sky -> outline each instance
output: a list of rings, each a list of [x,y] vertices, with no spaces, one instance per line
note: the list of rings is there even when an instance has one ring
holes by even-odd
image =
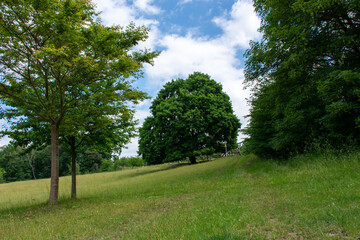
[[[101,12],[100,17],[103,24],[127,26],[132,22],[139,26],[144,25],[150,29],[148,41],[138,44],[137,49],[149,48],[153,50],[160,50],[161,54],[154,60],[154,65],[144,65],[144,76],[133,84],[140,90],[146,92],[154,99],[158,92],[166,82],[179,78],[187,79],[188,75],[194,72],[206,73],[223,86],[223,90],[230,96],[234,111],[244,127],[248,121],[244,118],[249,112],[249,107],[246,100],[249,96],[249,90],[244,90],[243,84],[244,76],[244,59],[243,55],[251,40],[258,40],[262,37],[258,31],[260,20],[256,14],[250,0],[132,0],[92,0],[96,5],[96,9]],[[151,99],[143,102],[136,106],[136,116],[141,125],[146,117],[150,115],[149,108],[151,104]],[[123,151],[121,156],[137,156],[138,143],[136,137]],[[5,138],[0,140],[0,145],[4,144],[9,140]]]

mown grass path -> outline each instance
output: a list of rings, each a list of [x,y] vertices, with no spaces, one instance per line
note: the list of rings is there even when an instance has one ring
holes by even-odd
[[[359,239],[360,232],[360,153],[356,152],[345,155],[312,155],[299,157],[287,163],[277,163],[266,161],[261,161],[254,156],[224,158],[195,165],[184,165],[166,164],[116,172],[78,176],[78,200],[74,201],[68,200],[70,192],[70,177],[61,178],[61,196],[60,205],[50,207],[46,205],[49,180],[41,180],[21,182],[0,185],[0,239],[229,239]]]

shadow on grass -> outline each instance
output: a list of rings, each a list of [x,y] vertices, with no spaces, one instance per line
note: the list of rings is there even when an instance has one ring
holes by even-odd
[[[137,172],[128,173],[130,174],[125,174],[121,176],[119,176],[119,179],[136,177],[151,174],[153,173],[165,171],[182,167],[186,166],[199,164],[211,161],[209,160],[205,160],[203,161],[199,161],[195,164],[187,163],[189,162],[175,163],[168,163],[168,166],[162,168],[149,170],[145,170],[140,168],[138,170],[142,169],[141,170],[143,171],[136,171],[138,169],[132,169]],[[155,165],[154,165],[152,166],[157,166]],[[161,165],[163,165],[162,163]]]
[[[213,235],[207,238],[202,238],[202,240],[231,240],[244,239],[239,237],[240,236],[235,236],[228,233],[224,233],[226,234],[221,234]]]

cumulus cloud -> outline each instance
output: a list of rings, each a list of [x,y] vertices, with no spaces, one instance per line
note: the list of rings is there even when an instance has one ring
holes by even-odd
[[[183,0],[178,4],[184,4],[192,2],[192,0]]]
[[[236,50],[230,46],[220,44],[222,40],[217,38],[213,40],[192,38],[191,34],[185,37],[175,35],[166,36],[161,42],[161,45],[166,49],[155,61],[154,67],[146,67],[146,72],[152,83],[160,87],[166,82],[176,78],[184,78],[193,72],[198,71],[209,74],[215,80],[222,84],[224,90],[230,97],[233,103],[234,111],[240,118],[248,113],[248,108],[245,100],[248,96],[248,92],[243,90],[242,82],[243,80],[243,70],[238,68],[239,62],[236,56]]]
[[[160,13],[161,11],[161,9],[160,8],[153,5],[151,5],[153,1],[154,0],[135,0],[134,2],[134,6],[144,12],[150,14],[155,14],[155,15]]]
[[[133,138],[132,138],[130,143],[126,145],[126,147],[122,149],[122,151],[120,155],[120,157],[126,157],[137,156],[138,146],[138,144],[139,138],[137,137]]]
[[[122,149],[121,157],[134,156],[138,155],[137,154],[138,148],[138,142],[139,138],[137,137],[133,138],[132,138],[130,143],[126,145],[126,148]],[[138,107],[146,107],[148,109],[146,110],[137,110],[135,114],[135,120],[136,118],[139,122],[138,127],[142,126],[142,125],[146,118],[147,117],[151,115],[150,110],[149,112],[148,108],[150,105],[150,100],[146,100],[140,104],[140,106],[138,104]]]
[[[144,25],[148,26],[152,24],[157,24],[156,20],[145,18],[142,15],[142,13],[151,14],[159,14],[161,11],[161,9],[153,5],[152,4],[152,0],[135,0],[133,5],[129,5],[126,0],[94,0],[97,10],[102,12],[101,13],[100,17],[104,24],[109,25],[117,25],[126,26],[133,22],[139,25]]]
[[[152,79],[154,84],[161,85],[166,81],[171,80],[168,78],[185,76],[194,71],[200,71],[198,70],[206,71],[219,64],[222,65],[225,59],[229,59],[236,61],[236,59],[232,57],[233,53],[227,47],[220,45],[216,45],[215,41],[201,38],[195,38],[190,34],[186,36],[174,35],[168,35],[158,42],[160,46],[165,49],[158,58],[155,59],[155,63],[153,67],[149,66],[146,67],[146,74]]]
[[[10,139],[6,136],[1,138],[0,139],[0,146],[2,146],[7,145],[10,141]]]
[[[208,2],[213,0],[182,0],[182,1],[177,4],[183,5],[181,4],[185,4],[190,3],[197,1],[201,1]]]
[[[104,24],[111,25],[116,25],[118,24],[126,26],[127,25],[132,21],[136,20],[134,13],[133,9],[132,9],[126,4],[126,0],[113,1],[111,0],[95,0],[96,7],[98,11],[102,11],[100,16]]]
[[[144,121],[147,117],[151,115],[150,111],[148,110],[137,110],[135,114],[135,119],[137,119],[138,120],[140,125],[142,125]]]
[[[253,6],[251,2],[243,1],[237,1],[232,7],[231,13],[226,13],[222,16],[214,18],[212,21],[220,27],[221,27],[224,32],[221,38],[224,42],[224,44],[229,45],[233,47],[238,47],[245,48],[249,47],[250,40],[257,39],[260,37],[260,33],[256,30],[260,27],[260,20],[255,14]]]

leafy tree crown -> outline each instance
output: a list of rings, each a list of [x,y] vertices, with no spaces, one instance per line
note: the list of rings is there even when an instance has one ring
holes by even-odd
[[[181,79],[173,80],[165,85],[153,101],[150,108],[152,115],[146,119],[143,126],[140,130],[139,152],[148,163],[154,163],[181,160],[187,157],[191,158],[224,150],[223,142],[227,142],[229,148],[236,146],[237,133],[240,126],[238,118],[234,115],[231,102],[229,96],[222,91],[222,86],[207,75],[202,73],[197,72],[192,74],[186,79]]]

